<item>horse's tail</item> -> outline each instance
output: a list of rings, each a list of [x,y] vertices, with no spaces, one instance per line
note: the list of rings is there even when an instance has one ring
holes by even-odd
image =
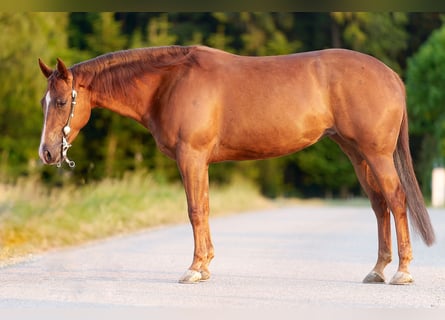
[[[435,235],[428,212],[425,205],[424,201],[414,170],[409,145],[407,113],[405,109],[402,121],[396,148],[394,155],[394,160],[396,168],[404,190],[405,191],[407,204],[409,211],[410,222],[415,232],[421,236],[426,245],[431,246],[435,241]]]

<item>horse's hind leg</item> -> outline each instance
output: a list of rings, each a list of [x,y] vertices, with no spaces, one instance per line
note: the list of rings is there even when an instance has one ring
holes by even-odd
[[[384,269],[392,260],[391,240],[390,211],[382,193],[368,164],[356,150],[338,136],[335,135],[330,138],[339,143],[338,144],[351,161],[359,181],[364,190],[368,196],[376,216],[378,229],[378,256],[376,264],[372,271],[364,278],[363,282],[368,283],[381,283],[385,282]]]
[[[398,175],[394,165],[393,155],[375,155],[367,158],[369,164],[376,180],[385,197],[387,203],[394,216],[397,238],[399,261],[398,271],[392,279],[390,284],[404,284],[411,283],[413,279],[408,270],[409,264],[412,259],[412,250],[409,233],[405,194]]]

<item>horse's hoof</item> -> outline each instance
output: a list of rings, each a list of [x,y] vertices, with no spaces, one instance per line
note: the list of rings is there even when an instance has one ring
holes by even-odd
[[[390,284],[395,285],[401,285],[410,284],[414,282],[413,278],[409,273],[405,272],[398,271],[393,277],[390,282]]]
[[[192,284],[200,282],[203,278],[202,273],[194,270],[189,270],[191,269],[187,270],[179,280],[179,283],[186,284]]]
[[[203,270],[200,272],[201,276],[201,280],[199,281],[206,281],[210,279],[210,273],[209,271],[205,271]]]
[[[373,270],[364,278],[363,283],[385,283],[385,279],[384,275],[379,272]]]

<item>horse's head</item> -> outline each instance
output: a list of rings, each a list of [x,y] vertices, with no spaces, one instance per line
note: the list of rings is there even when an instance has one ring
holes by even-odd
[[[54,164],[61,165],[64,160],[72,167],[75,163],[67,159],[67,151],[73,141],[83,126],[88,122],[91,111],[91,107],[87,93],[79,84],[75,84],[72,71],[66,67],[64,63],[58,58],[56,70],[51,69],[39,59],[39,65],[42,72],[48,80],[47,90],[41,101],[44,117],[44,121],[39,152],[39,156],[45,164]]]

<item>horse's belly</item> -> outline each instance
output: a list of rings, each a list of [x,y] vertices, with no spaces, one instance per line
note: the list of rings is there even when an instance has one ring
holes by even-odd
[[[247,129],[242,132],[233,133],[229,138],[221,137],[220,142],[215,149],[211,158],[212,162],[231,160],[249,160],[262,159],[282,156],[299,151],[317,142],[326,132],[325,128],[318,126],[310,129],[300,130],[295,127],[294,128],[285,126],[281,128],[269,128],[262,130]]]

